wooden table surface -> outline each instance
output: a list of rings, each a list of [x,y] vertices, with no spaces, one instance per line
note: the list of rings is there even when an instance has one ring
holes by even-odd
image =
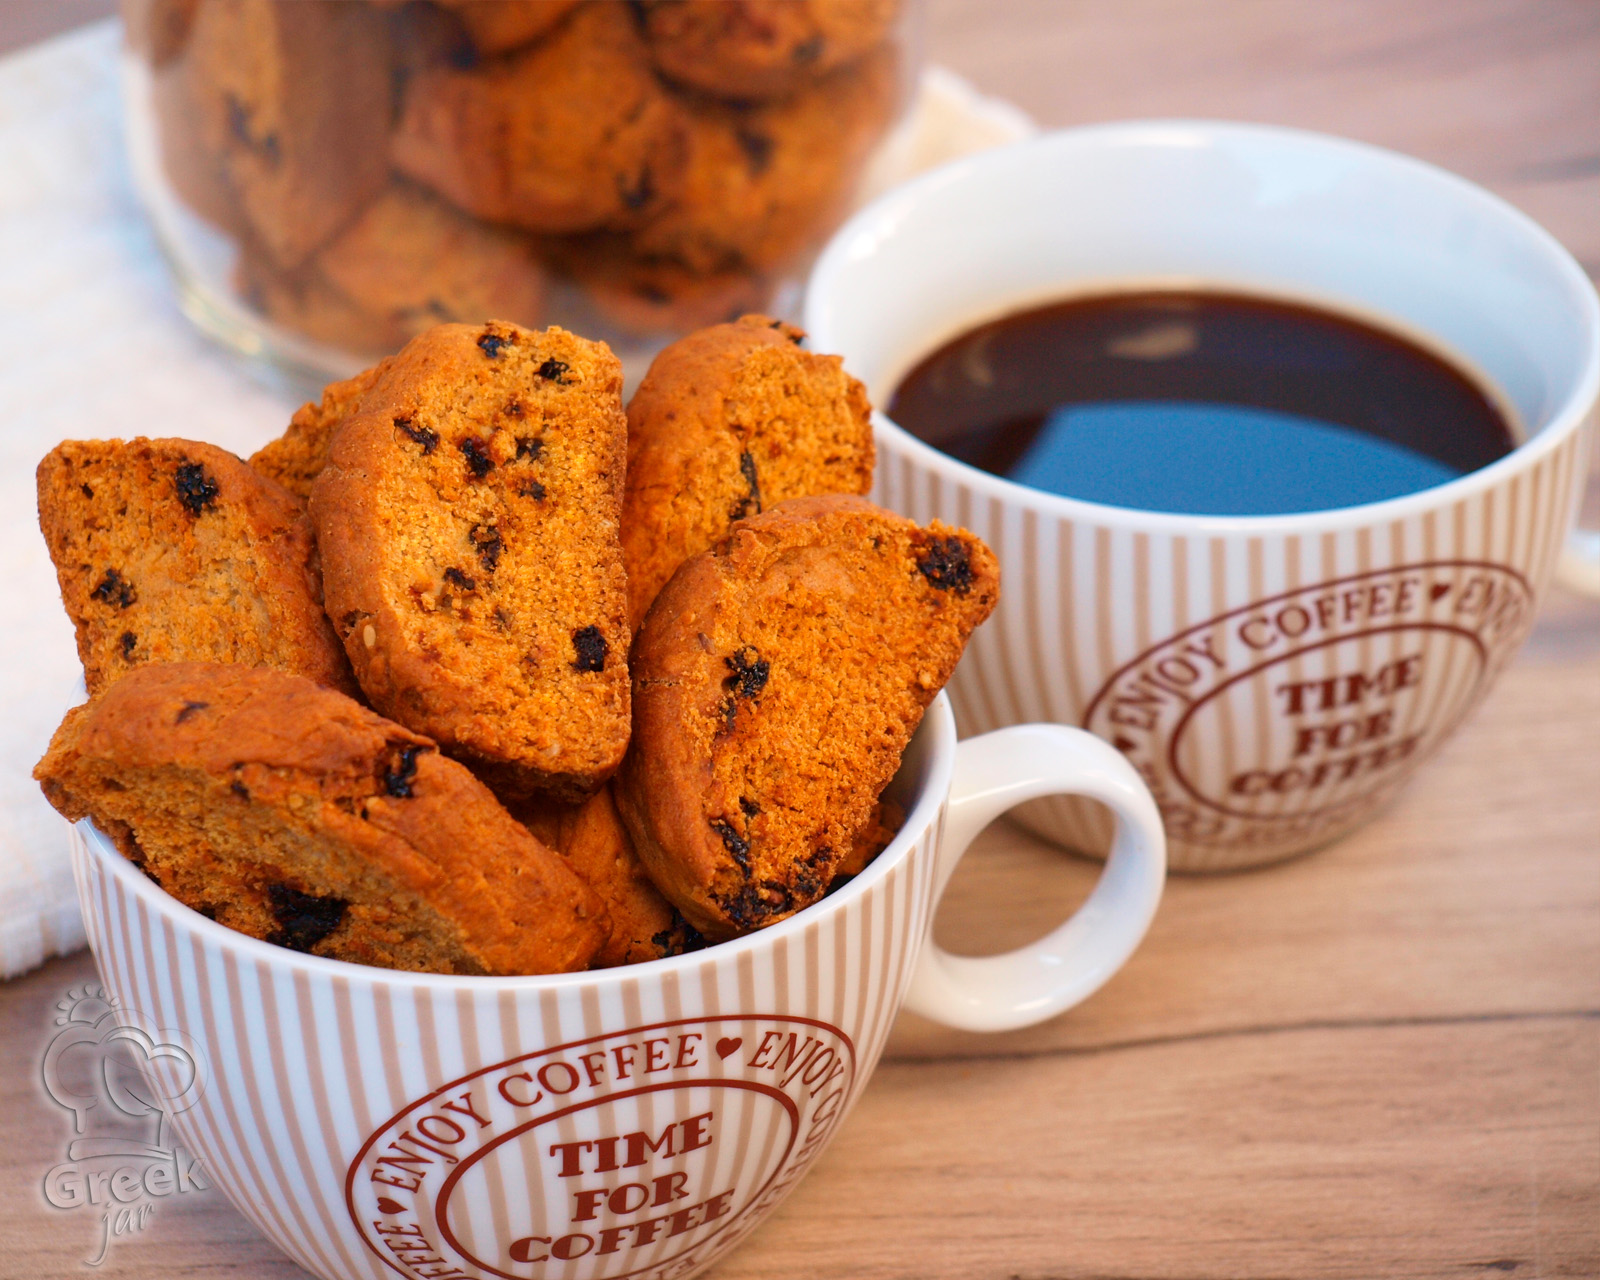
[[[1364,830],[1319,854],[1259,873],[1173,880],[1149,938],[1127,968],[1083,1006],[1039,1028],[994,1037],[959,1034],[904,1015],[868,1092],[828,1154],[770,1222],[711,1274],[721,1280],[833,1277],[1509,1277],[1600,1276],[1600,605],[1555,590],[1531,639],[1480,710],[1388,810]],[[1119,0],[930,0],[929,55],[1055,125],[1156,114],[1248,118],[1337,132],[1414,153],[1484,184],[1537,217],[1600,277],[1600,4],[1473,0]],[[44,1096],[39,1065],[60,997],[95,974],[83,953],[0,988],[0,1276],[72,1276],[99,1247],[98,1212],[63,1212],[44,1203],[41,1179],[63,1157],[72,1119]],[[1085,894],[1097,869],[1002,826],[991,829],[958,874],[937,928],[944,943],[974,952],[998,950],[1041,934]],[[143,1231],[115,1243],[100,1272],[120,1277],[302,1276],[213,1191],[168,1198]],[[0,0],[0,35],[47,28],[53,1]],[[1600,481],[1591,482],[1588,521],[1600,516]]]

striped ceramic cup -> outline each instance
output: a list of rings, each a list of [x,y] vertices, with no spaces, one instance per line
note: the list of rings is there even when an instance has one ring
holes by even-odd
[[[887,194],[839,231],[812,274],[805,321],[814,348],[840,354],[881,405],[916,360],[982,321],[1051,300],[1140,289],[1221,289],[1307,303],[1401,332],[1476,376],[1520,430],[1521,445],[1493,464],[1437,487],[1370,505],[1292,515],[1232,518],[1151,513],[1074,500],[1018,485],[955,461],[878,416],[876,499],[923,522],[935,516],[974,530],[998,552],[1007,589],[995,617],[976,635],[950,688],[963,733],[1040,720],[1083,726],[1115,745],[1144,777],[1162,810],[1175,869],[1226,869],[1268,862],[1324,844],[1365,820],[1431,754],[1481,698],[1527,632],[1566,541],[1573,576],[1596,578],[1594,540],[1570,539],[1600,377],[1600,306],[1582,270],[1548,234],[1496,197],[1431,166],[1359,144],[1278,128],[1158,121],[1065,131],[959,161]],[[1105,811],[1059,796],[1021,809],[1018,816],[1045,835],[1089,852],[1107,847]]]
[[[170,1100],[176,1132],[238,1209],[300,1265],[326,1280],[431,1280],[689,1276],[729,1249],[779,1203],[825,1147],[866,1084],[900,1005],[967,1029],[997,1029],[1037,1022],[1084,998],[1121,965],[1142,937],[1160,897],[1165,868],[1161,822],[1147,791],[1123,758],[1090,735],[1054,726],[1022,726],[958,744],[947,700],[933,704],[890,790],[909,815],[896,839],[867,870],[820,903],[762,932],[688,955],[591,973],[504,979],[401,973],[303,955],[229,931],[166,896],[86,823],[74,830],[73,863],[89,937],[107,989],[146,1044],[155,1096]],[[968,841],[1014,803],[1057,791],[1092,795],[1119,815],[1115,847],[1091,899],[1052,935],[1015,953],[980,959],[951,956],[926,941],[935,904]]]

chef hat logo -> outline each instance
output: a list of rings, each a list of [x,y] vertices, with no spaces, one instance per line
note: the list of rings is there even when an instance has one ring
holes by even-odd
[[[154,1120],[154,1142],[132,1143],[125,1139],[78,1138],[69,1146],[69,1157],[80,1160],[102,1154],[161,1154],[168,1148],[167,1120],[197,1104],[206,1082],[201,1058],[181,1033],[150,1029],[136,1012],[121,1009],[97,985],[70,991],[58,1004],[60,1029],[47,1047],[42,1066],[43,1083],[52,1100],[73,1113],[75,1133],[89,1134],[99,1116],[111,1121],[119,1116]]]

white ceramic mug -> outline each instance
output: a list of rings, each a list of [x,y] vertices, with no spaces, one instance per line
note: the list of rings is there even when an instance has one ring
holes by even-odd
[[[1147,930],[1166,873],[1160,816],[1137,775],[1118,754],[1088,734],[1055,726],[1022,726],[960,743],[944,696],[932,705],[889,792],[908,813],[895,841],[861,874],[821,902],[766,930],[698,952],[617,969],[529,978],[465,978],[375,969],[286,950],[222,928],[163,893],[86,822],[74,829],[73,862],[88,935],[107,989],[148,1044],[185,1050],[149,1056],[157,1096],[182,1100],[171,1120],[188,1148],[243,1214],[301,1266],[326,1280],[675,1277],[696,1273],[739,1241],[777,1204],[822,1151],[865,1086],[901,1004],[960,1028],[998,1029],[1035,1023],[1083,999],[1120,967]],[[1118,838],[1096,890],[1076,914],[1041,942],[998,957],[957,958],[927,940],[936,903],[969,841],[1016,802],[1058,791],[1094,796],[1118,814]]]
[[[996,615],[976,635],[950,687],[963,733],[1040,720],[1080,725],[1113,742],[1140,771],[1164,812],[1173,868],[1224,869],[1276,860],[1330,841],[1369,817],[1474,707],[1527,632],[1575,519],[1600,376],[1600,306],[1582,270],[1548,234],[1495,196],[1428,165],[1364,145],[1286,129],[1198,122],[1148,122],[1068,130],[955,162],[884,196],[839,231],[813,271],[804,321],[814,349],[841,354],[880,405],[918,359],[986,319],[1063,298],[1150,288],[1221,289],[1307,303],[1399,332],[1476,376],[1510,415],[1523,442],[1506,457],[1438,487],[1363,506],[1278,516],[1208,518],[1115,508],[1032,490],[951,459],[878,415],[876,500],[923,522],[935,517],[973,529],[999,554],[1005,591]],[[1106,815],[1073,799],[1052,798],[1018,812],[1038,832],[1080,849],[1105,848]],[[1567,552],[1574,577],[1595,577],[1593,538]]]

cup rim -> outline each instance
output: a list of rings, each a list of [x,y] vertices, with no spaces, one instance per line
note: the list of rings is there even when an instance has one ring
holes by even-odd
[[[87,817],[74,825],[86,852],[127,894],[141,902],[153,915],[243,959],[356,982],[446,987],[450,990],[525,995],[681,974],[705,964],[731,961],[807,931],[825,914],[844,910],[861,899],[905,860],[912,846],[934,825],[948,796],[953,775],[957,736],[947,692],[942,689],[927,709],[913,742],[927,732],[925,780],[894,839],[865,869],[842,888],[777,924],[703,949],[639,963],[564,973],[502,976],[445,974],[383,968],[286,949],[225,926],[188,907],[149,879]],[[90,915],[86,880],[77,877],[79,905]]]
[[[1600,296],[1572,254],[1537,222],[1497,195],[1437,165],[1382,147],[1311,130],[1204,118],[1151,118],[1053,130],[948,162],[882,195],[852,216],[828,241],[808,278],[803,324],[813,349],[833,351],[827,296],[869,245],[888,240],[911,209],[953,187],[975,184],[1001,189],[994,179],[1035,157],[1088,150],[1201,147],[1227,141],[1292,143],[1324,154],[1354,156],[1412,180],[1444,189],[1523,236],[1542,256],[1581,314],[1588,334],[1583,364],[1567,395],[1540,428],[1500,459],[1438,485],[1365,504],[1265,515],[1187,514],[1118,506],[1056,494],[986,472],[918,439],[878,408],[873,411],[874,434],[926,470],[945,471],[982,498],[1032,509],[1057,518],[1135,532],[1185,533],[1216,536],[1316,534],[1408,519],[1496,486],[1557,448],[1582,425],[1600,397]]]

